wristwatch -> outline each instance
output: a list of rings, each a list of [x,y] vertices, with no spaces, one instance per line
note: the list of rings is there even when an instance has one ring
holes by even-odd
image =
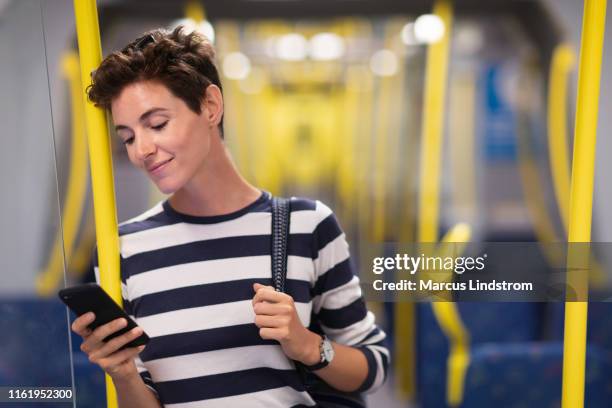
[[[319,346],[320,358],[320,362],[313,365],[304,365],[306,369],[312,371],[321,369],[329,365],[333,358],[335,353],[331,342],[326,335],[321,335],[321,342]]]

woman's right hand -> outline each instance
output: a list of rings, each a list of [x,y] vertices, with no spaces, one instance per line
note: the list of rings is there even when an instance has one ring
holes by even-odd
[[[93,331],[87,327],[90,324],[95,320],[95,316],[93,312],[88,312],[77,318],[72,325],[72,330],[83,338],[83,342],[80,349],[87,354],[91,362],[97,364],[108,374],[115,380],[125,380],[133,376],[139,374],[133,359],[143,350],[145,346],[134,347],[128,348],[118,351],[123,345],[140,336],[143,332],[141,328],[137,327],[125,333],[106,342],[103,339],[126,326],[127,322],[124,318],[120,318],[98,327]]]

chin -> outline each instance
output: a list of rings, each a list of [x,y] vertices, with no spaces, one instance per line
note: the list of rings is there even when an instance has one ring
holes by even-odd
[[[181,186],[176,183],[169,182],[171,181],[169,180],[160,180],[162,181],[154,182],[154,183],[157,187],[159,191],[163,194],[167,195],[172,194],[181,188]]]

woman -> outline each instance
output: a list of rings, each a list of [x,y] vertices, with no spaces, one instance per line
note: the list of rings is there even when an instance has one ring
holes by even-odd
[[[212,46],[199,33],[186,34],[180,26],[172,32],[153,30],[105,59],[93,75],[88,97],[98,106],[110,110],[117,135],[125,145],[131,163],[146,172],[160,190],[171,196],[145,213],[120,225],[122,295],[125,309],[140,327],[106,343],[101,340],[127,323],[121,318],[92,331],[86,328],[94,319],[92,312],[76,319],[72,329],[84,338],[81,349],[113,379],[121,407],[278,407],[315,406],[315,398],[324,398],[307,392],[293,362],[300,363],[331,387],[341,391],[359,393],[377,389],[385,379],[389,358],[384,332],[375,325],[373,314],[366,309],[357,278],[353,273],[345,237],[330,209],[319,201],[292,197],[286,293],[275,292],[271,284],[270,249],[271,195],[251,185],[237,171],[223,142],[223,97]],[[120,349],[122,345],[139,336],[143,328],[152,339],[145,347]],[[337,406],[344,406],[341,399],[335,399]]]

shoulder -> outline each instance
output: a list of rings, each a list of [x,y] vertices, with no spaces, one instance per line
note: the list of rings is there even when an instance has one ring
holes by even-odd
[[[337,226],[338,223],[332,209],[322,201],[314,199],[302,197],[291,197],[291,203],[292,223],[296,223],[302,227],[300,229],[306,230],[311,233],[316,233],[322,229],[327,229],[331,226]],[[335,231],[338,228],[334,227]]]
[[[123,236],[131,234],[166,225],[170,222],[165,215],[163,207],[163,201],[160,201],[152,207],[140,214],[119,224],[119,236]]]
[[[306,216],[314,220],[320,221],[333,214],[332,209],[325,203],[317,199],[291,196],[291,212]]]

